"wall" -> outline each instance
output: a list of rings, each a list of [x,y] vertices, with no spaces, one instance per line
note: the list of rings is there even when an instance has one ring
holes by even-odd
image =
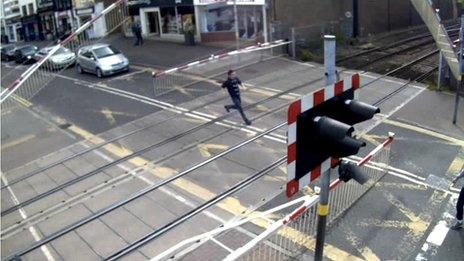
[[[411,26],[419,25],[423,23],[410,1],[406,0],[359,0],[359,27],[361,36],[366,36],[370,34],[385,32],[392,30],[396,30]],[[440,9],[440,15],[442,19],[447,20],[452,18],[453,10],[451,0],[434,0],[435,7]]]
[[[345,15],[348,10],[352,14],[352,0],[268,0],[269,6],[270,20],[278,23],[282,25],[293,26],[302,26],[316,24],[331,21],[338,21],[341,26],[349,24],[352,21]],[[392,30],[396,30],[410,26],[422,24],[422,20],[416,12],[409,0],[359,0],[359,32],[361,36],[366,36],[370,34],[385,32]],[[451,0],[433,0],[436,7],[440,9],[440,16],[445,20],[452,18],[453,9]]]

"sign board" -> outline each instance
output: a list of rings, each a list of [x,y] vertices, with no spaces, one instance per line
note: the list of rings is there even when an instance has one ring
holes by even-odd
[[[206,5],[223,3],[224,4],[231,5],[235,4],[233,0],[194,0],[194,5]],[[239,5],[263,5],[265,4],[265,0],[236,0],[236,4]]]
[[[94,10],[93,6],[88,8],[76,9],[76,15],[89,15],[93,14]]]
[[[329,158],[316,167],[306,168],[304,166],[306,162],[298,162],[299,157],[297,152],[301,150],[297,147],[298,133],[298,123],[300,116],[314,108],[322,106],[323,103],[341,95],[349,91],[355,92],[360,86],[360,78],[359,74],[354,74],[352,77],[348,78],[304,96],[300,99],[290,104],[288,111],[287,147],[287,182],[286,193],[288,197],[292,196],[305,186],[316,180],[323,173],[338,163],[338,158]]]

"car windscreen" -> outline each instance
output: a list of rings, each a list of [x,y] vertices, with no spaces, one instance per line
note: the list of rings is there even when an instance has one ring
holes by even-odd
[[[114,55],[120,53],[120,51],[111,46],[104,46],[106,47],[101,47],[93,50],[94,53],[97,58],[102,58]]]
[[[68,49],[61,47],[54,53],[57,54],[63,54],[71,52],[68,50],[70,49]]]
[[[1,50],[6,52],[7,51],[13,50],[15,46],[11,45],[6,45],[8,46],[3,46],[2,45]]]
[[[36,47],[32,46],[29,46],[21,48],[21,51],[25,53],[28,53],[36,51]]]

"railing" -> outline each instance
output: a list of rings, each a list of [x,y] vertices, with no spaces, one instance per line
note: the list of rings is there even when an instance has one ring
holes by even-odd
[[[265,211],[253,211],[245,217],[233,220],[213,230],[185,240],[157,255],[150,260],[176,260],[193,255],[202,255],[202,246],[209,242],[207,253],[218,253],[225,250],[229,251],[229,255],[218,258],[228,260],[291,260],[298,257],[314,248],[315,242],[314,236],[316,232],[317,210],[316,204],[319,200],[319,196],[313,193],[299,198]],[[340,215],[346,211],[384,176],[390,159],[389,145],[392,140],[392,135],[383,143],[379,145],[365,157],[358,161],[354,159],[346,159],[357,163],[370,178],[366,184],[361,185],[353,181],[341,184],[338,178],[331,183],[331,191],[329,201],[329,205],[331,209],[328,222],[329,225],[334,223]],[[250,238],[247,243],[238,248],[226,245],[226,242],[238,237]],[[237,231],[232,236],[228,236],[230,231]],[[317,187],[313,186],[313,191],[317,191]],[[211,255],[209,259],[215,259]]]
[[[430,0],[410,0],[419,14],[429,29],[438,47],[441,51],[451,70],[451,71],[456,79],[460,79],[461,78],[459,65],[459,61],[455,52],[453,48],[453,44],[438,14]]]
[[[238,69],[283,55],[287,55],[288,49],[290,42],[282,40],[272,42],[253,45],[242,49],[214,54],[208,57],[162,71],[153,72],[153,83],[155,96],[159,96],[171,91],[184,88],[187,86],[194,86],[195,83],[217,84],[218,76],[223,77],[229,69]]]
[[[52,57],[65,48],[75,54],[80,47],[96,43],[101,41],[111,34],[117,31],[123,25],[128,22],[129,17],[127,14],[128,12],[125,4],[125,0],[119,0],[106,8],[98,15],[80,27],[61,42],[53,46],[49,52],[43,57],[24,71],[18,78],[6,86],[2,86],[0,97],[0,101],[2,109],[8,108],[15,105],[15,100],[29,100],[64,70],[73,65],[76,59],[70,59],[69,63],[60,64],[53,62]],[[90,38],[86,31],[96,22],[101,27],[107,28],[105,33],[97,38]]]

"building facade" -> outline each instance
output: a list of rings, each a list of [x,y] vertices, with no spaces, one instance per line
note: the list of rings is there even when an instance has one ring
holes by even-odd
[[[23,40],[22,26],[21,21],[21,12],[19,2],[19,0],[3,0],[3,5],[4,21],[3,21],[5,29],[5,33],[7,37],[9,42],[15,42]]]
[[[128,2],[129,15],[131,16],[131,22],[141,23],[142,33],[145,37],[150,37],[180,41],[184,39],[185,32],[193,26],[196,40],[201,42],[230,41],[235,39],[235,22],[234,1],[214,0],[133,0]],[[237,10],[239,38],[254,40],[264,38],[266,30],[265,31],[266,12],[264,0],[236,0]],[[131,35],[130,27],[126,28],[127,34]]]
[[[43,38],[49,40],[58,38],[68,32],[77,29],[73,19],[74,15],[72,11],[73,5],[71,0],[37,0],[37,14],[40,25],[42,29]]]
[[[21,13],[21,20],[23,37],[25,41],[44,40],[45,38],[42,28],[42,24],[40,18],[40,17],[37,13],[37,5],[35,0],[19,0],[19,2]]]
[[[76,23],[77,28],[94,18],[99,14],[105,9],[105,4],[103,1],[89,0],[74,0],[74,15]],[[87,39],[91,39],[103,37],[107,32],[106,19],[97,19],[85,32],[84,34]]]

